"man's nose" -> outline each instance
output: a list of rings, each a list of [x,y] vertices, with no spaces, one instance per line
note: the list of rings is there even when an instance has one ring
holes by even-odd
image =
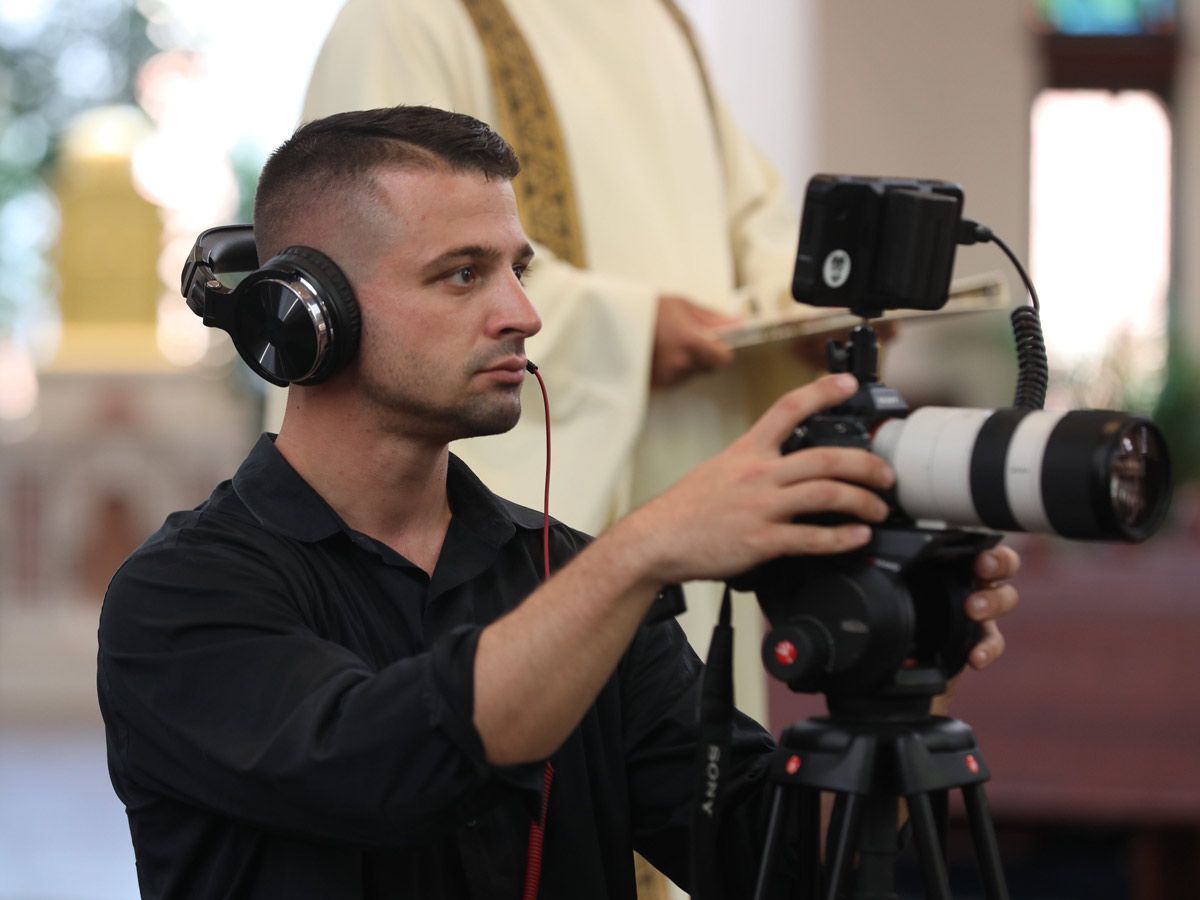
[[[525,337],[535,335],[541,328],[542,322],[520,279],[514,273],[504,282],[503,295],[499,300],[494,319],[496,331],[504,333],[518,333]]]

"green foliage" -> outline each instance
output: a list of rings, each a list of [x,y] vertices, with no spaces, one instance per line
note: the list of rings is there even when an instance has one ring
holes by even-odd
[[[1152,416],[1166,437],[1171,458],[1173,479],[1177,486],[1200,478],[1200,362],[1189,352],[1182,338],[1173,338],[1169,352],[1165,384],[1157,400]]]
[[[1133,339],[1124,334],[1113,337],[1101,354],[1078,363],[1069,369],[1051,372],[1051,384],[1062,386],[1073,407],[1110,409],[1149,414],[1161,391],[1166,378],[1166,355],[1161,348],[1161,340]]]

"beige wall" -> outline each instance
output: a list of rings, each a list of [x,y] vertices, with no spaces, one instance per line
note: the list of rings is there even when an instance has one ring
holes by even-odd
[[[967,214],[989,222],[1020,254],[1026,252],[1029,108],[1039,77],[1031,37],[1026,29],[1020,3],[941,0],[746,0],[735,7],[710,0],[688,0],[686,4],[707,46],[715,79],[743,126],[786,175],[799,194],[807,178],[816,171],[934,177],[960,181],[967,192]],[[962,273],[998,268],[992,251],[963,249],[959,265]]]
[[[951,179],[965,186],[967,214],[989,224],[1022,254],[1026,241],[1028,158],[1028,108],[1038,79],[1031,44],[1016,3],[963,3],[959,0],[906,0],[897,3],[872,0],[842,0],[818,4],[818,61],[816,162],[819,168],[863,174],[907,175]],[[977,250],[962,252],[959,271],[971,271]],[[982,266],[989,268],[994,257],[988,252]]]

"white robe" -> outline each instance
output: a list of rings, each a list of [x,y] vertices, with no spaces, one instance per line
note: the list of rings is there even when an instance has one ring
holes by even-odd
[[[528,356],[540,366],[548,388],[553,433],[552,515],[595,534],[628,509],[665,488],[692,466],[720,450],[743,431],[765,398],[750,396],[763,358],[741,355],[733,369],[692,379],[678,389],[650,391],[649,376],[657,296],[679,293],[723,313],[744,313],[749,302],[762,311],[791,303],[788,293],[799,225],[781,179],[719,107],[714,114],[690,44],[659,0],[504,0],[539,65],[560,121],[575,188],[588,269],[574,268],[540,246],[526,286],[544,321],[543,331],[527,342]],[[317,59],[303,114],[306,121],[342,110],[425,103],[497,123],[497,109],[483,48],[469,15],[456,0],[348,0]],[[542,505],[544,418],[536,381],[529,378],[524,393],[522,422],[508,434],[459,442],[453,447],[496,493],[538,509]],[[753,601],[739,602],[738,701],[753,715],[766,709],[757,646],[760,622]],[[715,608],[707,605],[683,619],[693,641],[703,653]]]

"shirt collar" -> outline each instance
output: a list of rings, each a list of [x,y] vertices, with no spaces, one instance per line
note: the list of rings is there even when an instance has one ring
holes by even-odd
[[[265,528],[304,542],[317,542],[340,532],[350,533],[350,529],[317,491],[304,480],[276,448],[274,434],[265,433],[259,439],[233,478],[233,488],[246,507]],[[463,527],[488,544],[498,547],[510,539],[517,529],[532,530],[542,527],[540,514],[500,499],[485,486],[463,461],[451,454],[448,471],[448,493],[456,525]]]

